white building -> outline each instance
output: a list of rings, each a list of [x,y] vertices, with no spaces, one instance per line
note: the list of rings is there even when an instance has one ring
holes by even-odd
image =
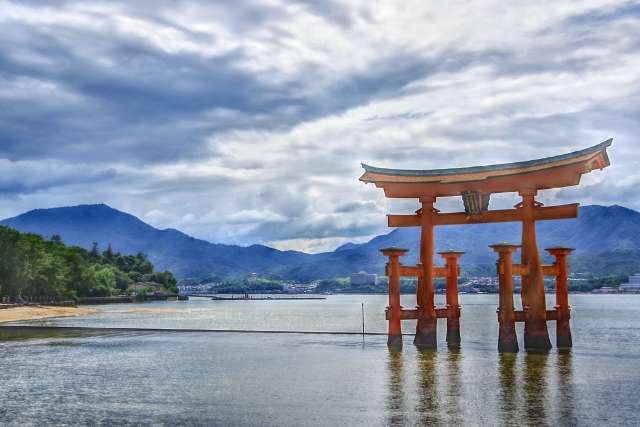
[[[377,278],[378,280],[377,274],[370,274],[363,271],[359,271],[361,272],[351,274],[351,285],[354,286],[377,285]]]
[[[291,293],[296,292],[296,288],[294,284],[290,283],[286,283],[282,285],[282,291],[287,293]]]
[[[629,277],[629,282],[624,284],[620,285],[620,291],[622,292],[633,293],[640,293],[640,274],[635,274]]]

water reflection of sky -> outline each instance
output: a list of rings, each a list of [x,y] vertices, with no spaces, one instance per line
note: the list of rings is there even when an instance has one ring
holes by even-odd
[[[575,299],[573,327],[575,345],[571,354],[554,351],[547,355],[498,354],[495,306],[485,296],[463,309],[462,348],[457,353],[447,349],[441,332],[439,351],[418,352],[407,336],[402,352],[389,352],[385,336],[243,334],[188,332],[36,331],[8,333],[0,328],[0,425],[42,424],[280,425],[635,425],[639,406],[640,370],[640,299],[597,299],[596,295]],[[329,313],[339,313],[359,301],[352,296],[327,307]],[[159,324],[168,324],[176,318],[158,318]],[[324,310],[306,314],[323,318]],[[270,326],[268,317],[263,322],[264,330]],[[79,321],[58,319],[47,323]]]

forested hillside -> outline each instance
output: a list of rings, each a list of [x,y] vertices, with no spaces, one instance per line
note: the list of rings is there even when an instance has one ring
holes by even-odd
[[[0,296],[36,296],[43,295],[70,298],[89,296],[106,296],[128,292],[128,286],[138,282],[162,284],[166,289],[175,290],[176,280],[170,272],[154,272],[153,266],[144,254],[128,255],[113,252],[110,247],[100,253],[96,244],[90,251],[76,246],[66,246],[59,236],[53,236],[48,240],[32,233],[20,233],[8,227],[0,226]]]
[[[160,269],[170,271],[179,278],[192,277],[205,277],[212,274],[224,277],[243,278],[253,273],[268,275],[286,276],[287,272],[311,256],[300,252],[284,251],[261,245],[254,245],[247,247],[212,243],[194,238],[174,229],[157,229],[134,216],[117,210],[103,204],[33,210],[13,218],[5,219],[0,223],[22,232],[30,232],[46,237],[60,235],[66,243],[90,249],[94,241],[104,248],[110,245],[118,252],[133,254],[141,252],[147,255],[150,261]]]

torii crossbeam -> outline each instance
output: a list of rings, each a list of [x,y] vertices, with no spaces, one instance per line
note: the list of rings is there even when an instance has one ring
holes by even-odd
[[[388,169],[361,164],[365,171],[359,180],[383,189],[387,198],[417,198],[422,206],[414,215],[388,215],[388,226],[393,227],[421,226],[420,263],[416,267],[394,266],[403,252],[396,248],[387,248],[386,254],[390,256],[390,269],[401,275],[405,272],[418,277],[416,317],[408,313],[393,313],[395,304],[399,310],[399,297],[390,304],[390,321],[397,321],[398,331],[400,319],[413,317],[418,319],[414,343],[419,347],[436,348],[436,324],[438,316],[452,318],[459,307],[454,307],[446,313],[439,313],[434,304],[434,276],[448,277],[434,266],[434,227],[438,225],[489,223],[517,221],[522,223],[522,264],[506,267],[522,277],[521,296],[524,310],[519,317],[515,312],[504,318],[525,320],[525,349],[546,351],[551,348],[546,322],[549,317],[546,309],[543,276],[551,271],[558,279],[563,274],[566,289],[566,265],[549,267],[541,264],[536,238],[535,222],[541,220],[577,218],[578,204],[545,207],[534,199],[539,190],[579,185],[582,175],[596,169],[602,169],[610,165],[606,150],[613,143],[610,139],[600,144],[578,151],[558,156],[521,162],[451,169],[421,170]],[[523,199],[513,209],[489,210],[490,194],[516,191]],[[437,197],[462,196],[465,212],[441,213],[434,207]],[[502,254],[508,253],[509,261],[512,250],[497,244],[493,249]],[[501,294],[509,287],[503,272],[501,276]],[[568,248],[554,248],[554,254],[562,252],[565,261]],[[568,304],[561,310],[566,313],[566,329],[568,330]],[[458,258],[442,256],[453,264]],[[505,296],[501,295],[501,310]],[[399,341],[390,337],[390,343]],[[508,260],[506,254],[500,260]]]

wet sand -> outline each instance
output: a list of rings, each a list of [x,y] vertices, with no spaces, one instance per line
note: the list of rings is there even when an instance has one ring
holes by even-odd
[[[0,323],[17,321],[43,319],[46,318],[59,317],[78,316],[91,314],[96,312],[99,310],[82,307],[69,307],[47,306],[23,306],[21,307],[10,308],[0,310]]]

